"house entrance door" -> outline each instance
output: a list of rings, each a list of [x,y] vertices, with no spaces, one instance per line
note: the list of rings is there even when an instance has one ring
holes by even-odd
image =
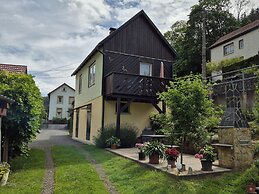
[[[90,104],[91,105],[87,105],[87,119],[86,123],[87,121],[86,126],[86,140],[90,140],[90,136],[91,126],[91,116],[92,112],[91,114],[92,110],[91,112],[92,108],[92,105]]]

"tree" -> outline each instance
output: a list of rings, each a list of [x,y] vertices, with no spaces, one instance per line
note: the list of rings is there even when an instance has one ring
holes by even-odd
[[[222,36],[236,29],[237,24],[235,19],[233,15],[228,11],[230,2],[229,0],[216,0],[214,1],[200,0],[199,4],[195,5],[191,8],[191,12],[189,16],[189,19],[187,23],[186,40],[185,49],[187,58],[187,62],[190,66],[190,70],[194,72],[201,72],[201,61],[202,39],[202,19],[203,15],[202,13],[205,9],[206,15],[206,21],[205,25],[206,35],[206,48],[212,45],[218,39]],[[207,59],[210,59],[209,49],[207,49]]]
[[[199,3],[191,7],[191,12],[190,12],[186,27],[182,28],[181,25],[177,25],[165,34],[165,36],[171,43],[175,43],[176,50],[179,54],[179,61],[177,64],[176,73],[181,76],[189,74],[190,72],[197,73],[201,72],[202,31],[202,19],[205,15],[201,13],[203,13],[205,9],[206,15],[206,22],[205,26],[206,30],[206,46],[207,48],[213,44],[218,39],[222,36],[236,29],[237,25],[237,22],[233,15],[229,12],[230,0],[200,0]],[[178,39],[177,33],[175,33],[176,30],[182,30],[180,41]],[[207,49],[206,56],[207,54],[207,59],[210,59],[209,49]],[[168,34],[172,34],[172,36],[168,36]],[[172,39],[176,39],[175,41]]]
[[[171,111],[171,122],[174,124],[171,133],[173,134],[172,136],[176,137],[181,140],[181,153],[185,152],[183,146],[187,139],[189,140],[193,140],[200,145],[206,143],[209,137],[209,132],[206,127],[211,127],[211,121],[214,120],[214,124],[218,123],[219,119],[216,115],[216,110],[211,99],[209,98],[210,92],[207,85],[203,84],[202,80],[200,76],[195,76],[191,75],[182,78],[178,78],[175,82],[171,82],[171,84],[167,92],[163,92],[160,96],[160,99],[166,102]],[[181,164],[182,162],[182,155],[181,157]]]
[[[248,24],[254,21],[259,19],[259,8],[255,8],[257,9],[251,9],[250,13],[248,15],[244,14],[242,15],[240,23],[241,21],[241,24],[239,25],[243,26]]]
[[[182,20],[174,23],[171,27],[171,29],[164,34],[165,37],[168,41],[175,49],[176,50],[178,55],[178,59],[176,63],[174,63],[174,72],[180,72],[184,71],[186,64],[186,62],[184,54],[185,54],[183,45],[185,44],[185,37],[186,33],[187,25],[186,21]]]
[[[43,105],[43,101],[40,92],[33,79],[32,75],[22,74],[17,74],[2,72],[0,72],[0,93],[16,101],[11,105],[7,116],[3,118],[2,132],[4,143],[4,151],[3,157],[4,161],[8,161],[8,154],[9,152],[11,157],[21,153],[26,153],[28,146],[27,146],[33,137],[35,137],[40,128],[42,116],[44,110]]]
[[[242,12],[247,5],[250,4],[250,0],[235,0],[235,3],[234,3],[237,14],[237,18],[238,22],[240,21],[240,17]]]

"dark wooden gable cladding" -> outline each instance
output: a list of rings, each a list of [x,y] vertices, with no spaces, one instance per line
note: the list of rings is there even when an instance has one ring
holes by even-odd
[[[137,76],[140,72],[140,63],[143,62],[152,64],[152,76],[159,77],[160,75],[161,60],[155,59],[151,59],[140,57],[125,55],[114,53],[109,53],[109,52],[105,54],[104,59],[104,74],[105,76],[111,72],[118,72],[122,73],[137,74]],[[168,78],[172,78],[172,63],[163,61],[164,67],[164,77]]]
[[[126,69],[128,73],[139,74],[139,62],[147,62],[153,64],[152,69],[153,76],[159,76],[160,72],[160,65],[162,60],[165,67],[165,77],[172,77],[172,62],[169,62],[174,60],[175,55],[165,42],[150,23],[146,17],[142,14],[141,14],[129,23],[117,33],[106,41],[105,41],[103,45],[104,59],[104,76],[112,72],[121,72]]]

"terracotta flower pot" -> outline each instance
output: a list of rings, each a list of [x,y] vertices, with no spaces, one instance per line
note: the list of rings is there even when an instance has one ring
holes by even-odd
[[[117,144],[111,144],[111,149],[117,149]]]
[[[176,168],[176,163],[175,165],[176,161],[176,160],[171,159],[167,159],[168,165],[171,165],[171,168]]]
[[[149,156],[149,163],[152,164],[159,164],[159,154],[153,154]]]
[[[246,188],[247,193],[256,193],[256,185],[251,183],[247,185]]]

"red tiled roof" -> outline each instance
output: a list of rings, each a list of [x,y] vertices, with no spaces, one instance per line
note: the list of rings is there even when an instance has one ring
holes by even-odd
[[[217,40],[214,44],[210,46],[211,49],[215,47],[224,43],[233,39],[249,32],[254,29],[259,28],[259,20],[257,20],[244,26],[223,36]]]
[[[21,65],[4,64],[3,64],[0,64],[0,71],[7,71],[11,73],[22,73],[27,74],[27,66]]]

